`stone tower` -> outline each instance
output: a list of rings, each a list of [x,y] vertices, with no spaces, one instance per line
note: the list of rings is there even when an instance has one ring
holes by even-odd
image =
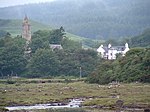
[[[28,17],[26,15],[23,21],[22,28],[22,38],[25,38],[29,43],[31,40],[31,31]]]

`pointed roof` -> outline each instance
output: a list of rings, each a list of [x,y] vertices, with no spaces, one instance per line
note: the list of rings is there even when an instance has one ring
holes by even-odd
[[[26,14],[23,20],[23,23],[28,23],[28,18]]]
[[[24,20],[28,20],[28,18],[26,14],[25,15]]]

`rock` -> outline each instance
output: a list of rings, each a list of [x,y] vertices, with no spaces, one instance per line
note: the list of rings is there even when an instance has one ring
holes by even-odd
[[[123,106],[124,102],[123,100],[117,100],[116,103],[116,107],[121,108]]]

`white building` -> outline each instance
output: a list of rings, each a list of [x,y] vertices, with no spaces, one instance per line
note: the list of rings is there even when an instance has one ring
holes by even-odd
[[[50,44],[50,47],[53,51],[55,49],[59,49],[59,50],[63,49],[61,45],[59,44]]]
[[[116,54],[122,54],[123,57],[125,55],[127,51],[129,51],[128,43],[126,43],[125,46],[114,46],[112,47],[110,43],[109,45],[105,47],[102,45],[97,49],[97,51],[101,56],[102,58],[111,60],[116,59]]]

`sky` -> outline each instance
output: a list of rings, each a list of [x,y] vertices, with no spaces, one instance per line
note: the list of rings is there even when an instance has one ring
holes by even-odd
[[[45,2],[50,1],[50,2],[55,0],[0,0],[0,7],[6,7],[10,6],[21,5],[25,4],[34,3]]]

